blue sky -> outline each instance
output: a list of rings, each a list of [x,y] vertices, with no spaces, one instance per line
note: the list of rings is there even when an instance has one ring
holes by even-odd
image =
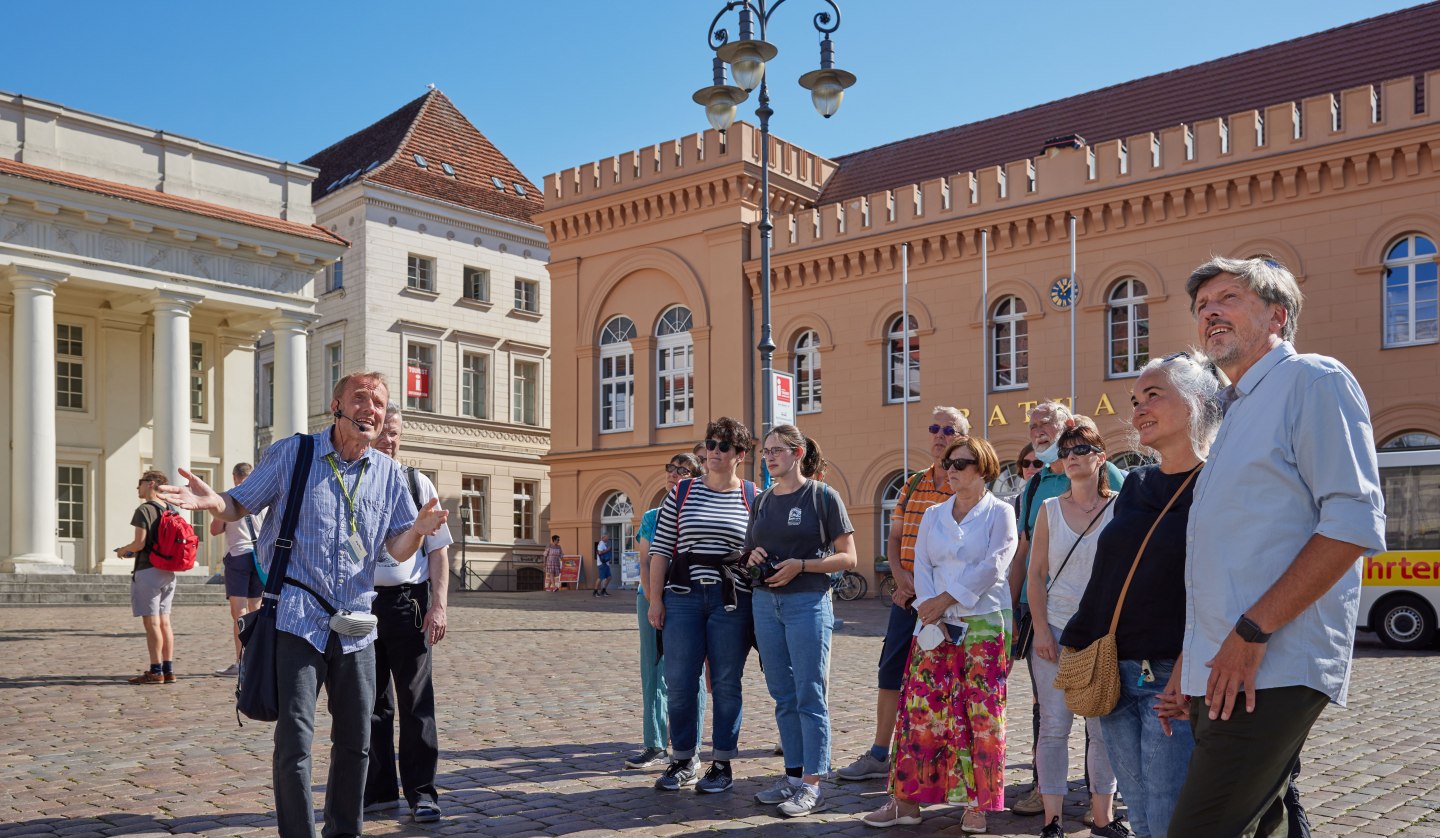
[[[723,4],[717,0],[659,0],[651,3],[568,0],[411,0],[405,3],[250,0],[244,3],[156,0],[142,5],[76,0],[14,5],[6,10],[0,89],[272,157],[299,161],[438,85],[530,178],[537,181],[550,172],[705,128],[707,120],[689,96],[710,79],[707,25]],[[839,0],[845,17],[836,35],[837,65],[860,76],[835,118],[822,121],[795,80],[818,63],[818,39],[809,22],[823,0],[786,0],[773,19],[770,39],[782,50],[771,68],[775,134],[826,155],[834,156],[1238,52],[1416,4],[1381,0],[1209,0],[1205,3],[1099,0],[1088,3],[933,0]],[[740,115],[755,122],[751,106]]]

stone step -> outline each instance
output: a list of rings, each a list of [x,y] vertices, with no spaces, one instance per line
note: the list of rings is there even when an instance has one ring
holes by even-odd
[[[56,575],[41,575],[29,576],[9,575],[0,577],[0,605],[122,605],[130,603],[130,580],[128,575],[81,574],[72,576]],[[176,602],[191,605],[225,604],[226,600],[223,584],[210,584],[210,578],[202,574],[180,576],[177,580]]]

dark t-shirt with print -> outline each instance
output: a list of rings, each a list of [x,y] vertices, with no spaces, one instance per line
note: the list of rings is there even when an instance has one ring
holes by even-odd
[[[777,560],[792,558],[811,560],[819,558],[819,549],[829,554],[834,539],[855,531],[838,493],[826,484],[808,479],[798,491],[783,495],[776,493],[774,487],[759,496],[747,538],[747,548],[758,546],[764,548],[769,556]],[[831,582],[827,574],[807,572],[798,576],[786,585],[772,590],[777,593],[826,590]],[[830,543],[824,541],[817,511],[824,519],[824,536]]]
[[[146,529],[146,535],[143,548],[135,552],[135,564],[133,569],[135,572],[152,567],[150,559],[150,550],[154,545],[157,533],[158,522],[164,507],[158,502],[148,501],[139,506],[132,517],[131,525]]]

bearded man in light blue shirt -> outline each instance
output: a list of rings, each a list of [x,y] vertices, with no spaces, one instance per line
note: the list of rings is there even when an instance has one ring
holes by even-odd
[[[1226,416],[1196,485],[1187,533],[1186,628],[1181,675],[1161,704],[1162,716],[1174,708],[1178,693],[1190,697],[1188,710],[1196,745],[1168,836],[1284,836],[1287,829],[1281,797],[1308,733],[1328,702],[1345,703],[1361,584],[1360,559],[1384,550],[1384,512],[1368,405],[1354,376],[1336,359],[1294,350],[1302,297],[1292,273],[1272,260],[1214,258],[1193,272],[1187,284],[1202,348],[1234,384],[1220,394]]]

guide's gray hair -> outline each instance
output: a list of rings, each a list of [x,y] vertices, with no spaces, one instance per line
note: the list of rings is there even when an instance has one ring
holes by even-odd
[[[1264,256],[1246,259],[1238,259],[1215,256],[1192,272],[1186,284],[1192,316],[1195,312],[1195,301],[1199,288],[1209,280],[1221,274],[1232,274],[1244,283],[1266,303],[1281,305],[1287,312],[1286,322],[1282,328],[1281,338],[1291,343],[1295,342],[1303,300],[1303,296],[1293,275],[1284,265],[1270,257]]]

